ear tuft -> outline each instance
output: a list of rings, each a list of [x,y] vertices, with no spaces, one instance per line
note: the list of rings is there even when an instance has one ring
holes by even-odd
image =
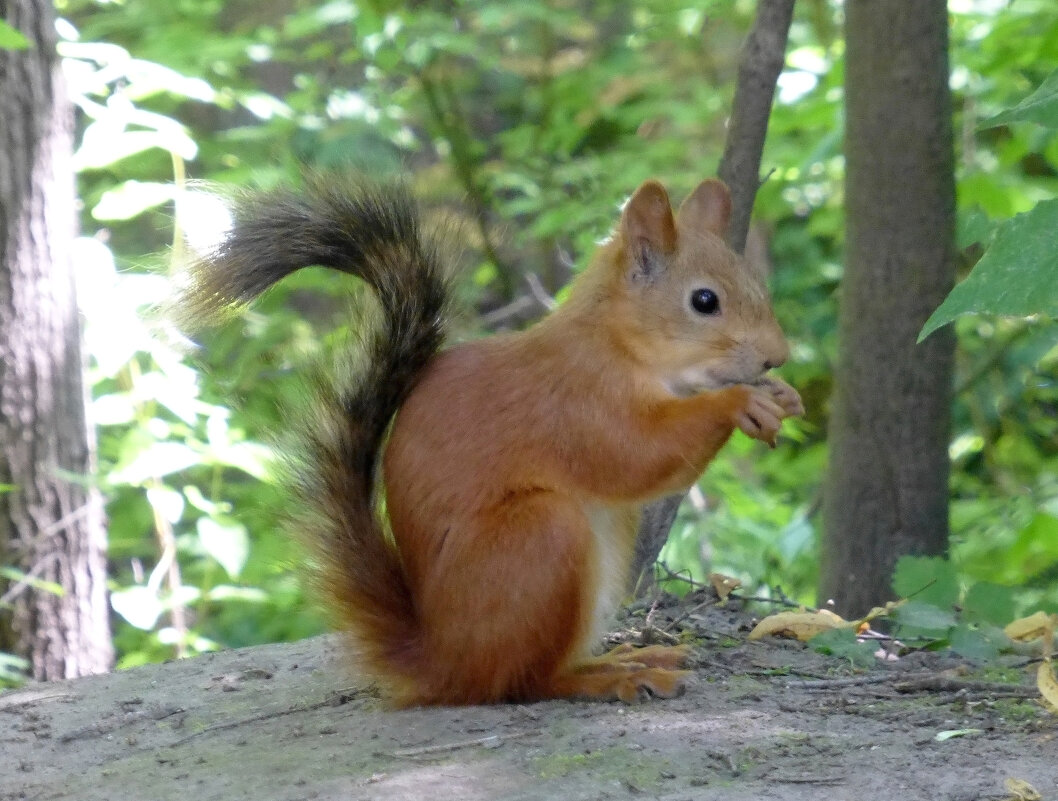
[[[685,230],[706,230],[722,237],[726,234],[732,210],[732,201],[730,192],[726,184],[717,179],[707,179],[700,184],[686,199],[680,207],[677,218],[678,226]]]
[[[663,186],[655,180],[648,180],[639,187],[626,204],[622,214],[620,227],[628,252],[634,264],[635,274],[647,277],[655,273],[663,262],[660,257],[672,253],[676,247],[676,228],[668,195]]]

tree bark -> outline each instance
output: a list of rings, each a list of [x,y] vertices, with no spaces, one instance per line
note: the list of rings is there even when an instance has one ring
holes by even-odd
[[[11,581],[1,596],[13,613],[0,606],[0,647],[28,657],[35,679],[69,678],[108,670],[112,660],[105,581],[105,535],[100,498],[87,484],[94,467],[94,438],[87,425],[81,337],[69,249],[75,229],[75,190],[71,165],[73,121],[55,48],[54,14],[50,0],[0,0],[2,18],[30,39],[30,48],[20,51],[0,50],[0,483],[10,488],[0,492],[0,563],[25,573],[24,580]],[[39,586],[37,580],[60,585],[61,595]]]
[[[893,563],[903,554],[937,554],[945,551],[948,534],[948,447],[954,338],[949,326],[916,347],[918,330],[953,286],[955,205],[948,57],[947,9],[944,0],[847,0],[846,5],[846,267],[840,307],[840,346],[829,435],[830,461],[825,485],[821,588],[822,599],[833,599],[839,611],[855,615],[889,599]]]
[[[776,84],[785,62],[785,53],[795,0],[761,0],[753,26],[741,53],[735,94],[724,151],[717,174],[728,185],[732,195],[732,213],[727,234],[728,244],[738,253],[744,252],[755,197],[760,185],[760,165]],[[667,539],[685,493],[668,496],[648,506],[644,511],[637,538],[632,567],[632,579],[638,594],[643,595],[653,584],[647,577]]]
[[[794,0],[760,0],[756,20],[744,46],[739,65],[737,83],[724,151],[718,169],[718,175],[728,186],[732,194],[732,213],[727,234],[728,245],[738,253],[744,253],[755,197],[761,183],[760,166],[777,81],[784,65],[788,34],[792,19]]]

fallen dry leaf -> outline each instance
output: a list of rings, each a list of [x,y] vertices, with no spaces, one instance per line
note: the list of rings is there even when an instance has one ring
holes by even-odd
[[[1005,786],[1007,791],[1011,795],[1002,801],[1041,801],[1041,795],[1033,786],[1024,780],[1012,778],[1005,779]]]
[[[1030,616],[1013,621],[1004,628],[1006,635],[1015,641],[1030,641],[1044,636],[1049,629],[1053,634],[1055,623],[1052,615],[1039,611]]]
[[[907,599],[900,599],[900,600],[888,602],[882,607],[874,607],[860,620],[865,624],[879,617],[890,617],[894,611],[901,606],[906,603]]]
[[[1045,706],[1048,707],[1051,712],[1058,713],[1058,680],[1055,676],[1050,659],[1046,659],[1039,664],[1037,672],[1037,686],[1045,702]]]
[[[1041,611],[1012,622],[1004,630],[1010,639],[1025,642],[1040,639],[1040,650],[1043,661],[1039,664],[1037,672],[1037,685],[1043,699],[1044,707],[1058,715],[1058,683],[1052,667],[1051,659],[1056,628],[1058,628],[1058,615],[1048,614]]]
[[[725,601],[731,592],[741,587],[741,581],[737,579],[718,573],[710,573],[709,578],[710,583],[721,601]]]
[[[805,641],[825,631],[839,628],[854,627],[854,623],[845,620],[829,610],[821,610],[817,612],[783,612],[768,616],[757,624],[748,636],[749,640],[759,639],[767,635],[792,637]]]

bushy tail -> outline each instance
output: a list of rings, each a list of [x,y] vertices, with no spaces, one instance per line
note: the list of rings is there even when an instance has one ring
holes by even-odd
[[[327,176],[314,176],[302,191],[280,190],[247,196],[235,204],[233,228],[222,245],[209,257],[191,266],[181,305],[185,314],[195,321],[207,321],[234,305],[249,302],[282,278],[303,267],[319,265],[359,276],[373,288],[382,314],[363,334],[363,355],[348,377],[315,380],[317,408],[295,420],[301,450],[293,459],[299,533],[312,550],[327,605],[337,611],[342,629],[352,632],[364,668],[386,682],[398,698],[417,661],[418,633],[415,610],[398,555],[377,516],[374,475],[386,428],[444,338],[449,286],[435,243],[422,229],[416,204],[404,187],[343,182]]]

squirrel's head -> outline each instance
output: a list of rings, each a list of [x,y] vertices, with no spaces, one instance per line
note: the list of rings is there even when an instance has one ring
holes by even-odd
[[[624,307],[615,318],[614,336],[641,362],[649,365],[672,391],[684,394],[758,380],[766,371],[785,362],[790,350],[776,321],[763,277],[747,260],[732,251],[723,240],[732,210],[729,189],[717,179],[702,182],[687,198],[674,216],[666,190],[656,180],[643,183],[625,205],[608,260],[611,272],[606,278],[608,299]]]

